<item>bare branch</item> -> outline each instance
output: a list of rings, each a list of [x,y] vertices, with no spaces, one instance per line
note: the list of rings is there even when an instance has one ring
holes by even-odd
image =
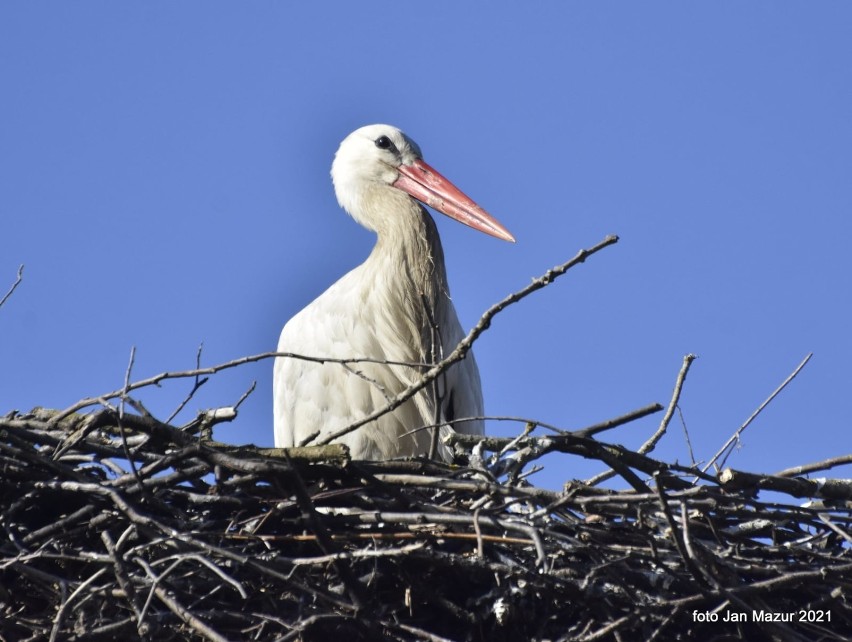
[[[590,437],[604,431],[610,430],[625,424],[642,418],[660,411],[664,408],[658,403],[653,403],[625,414],[587,427],[570,433],[579,436]]]
[[[194,378],[195,380],[192,388],[185,398],[165,421],[165,423],[171,423],[193,397],[198,390],[209,380],[209,377],[200,378],[200,374],[196,374]],[[200,371],[201,367],[200,363],[203,349],[203,342],[199,344],[196,355],[196,372]]]
[[[781,477],[786,477],[799,476],[819,471],[826,470],[843,465],[852,464],[852,454],[848,454],[842,456],[831,458],[815,463],[788,468],[774,474],[774,476]]]
[[[733,444],[739,440],[741,434],[773,399],[795,378],[808,362],[814,353],[808,353],[801,363],[794,370],[772,393],[733,434],[703,468],[701,472],[706,472]],[[717,470],[724,465],[727,455],[717,468]]]
[[[678,405],[683,386],[690,367],[692,363],[698,356],[692,354],[685,355],[681,369],[678,374],[672,396],[669,405],[657,431],[639,448],[638,452],[645,453],[651,452],[665,433],[670,422]]]
[[[340,358],[320,357],[288,352],[266,352],[253,355],[245,356],[212,366],[181,371],[168,371],[131,383],[126,389],[123,387],[101,395],[85,398],[66,408],[55,416],[56,422],[85,408],[100,404],[101,400],[106,400],[118,398],[122,395],[146,387],[156,386],[164,381],[176,379],[195,378],[207,375],[211,375],[247,364],[279,357],[290,358],[317,363],[335,363],[344,366],[349,364],[364,363],[375,363],[385,365],[399,365],[417,368],[427,367],[428,364],[395,361],[382,359],[355,357],[351,358]]]
[[[17,276],[15,281],[5,295],[0,300],[0,308],[8,300],[17,288],[22,281],[24,266],[24,264],[21,264],[18,269]]]
[[[795,497],[821,498],[831,500],[852,500],[852,479],[811,479],[784,477],[750,473],[727,468],[719,474],[719,480],[726,488],[734,490],[755,488],[782,492]]]
[[[687,354],[684,358],[682,366],[675,383],[674,391],[665,414],[656,432],[636,451],[644,454],[652,451],[658,442],[666,432],[667,428],[678,405],[683,385],[685,381],[690,365],[697,357],[693,354]],[[596,485],[606,480],[612,478],[616,473],[611,470],[602,472],[588,480],[587,483],[591,485]]]

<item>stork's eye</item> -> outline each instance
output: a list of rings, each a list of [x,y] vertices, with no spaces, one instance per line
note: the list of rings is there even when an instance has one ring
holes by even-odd
[[[375,141],[376,146],[381,149],[396,149],[393,143],[388,136],[383,135],[378,138]]]

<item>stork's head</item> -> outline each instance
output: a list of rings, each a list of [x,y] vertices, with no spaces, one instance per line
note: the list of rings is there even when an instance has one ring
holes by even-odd
[[[393,216],[404,216],[413,198],[462,223],[497,238],[514,242],[514,237],[498,222],[439,173],[423,161],[419,146],[399,129],[388,125],[370,125],[358,129],[345,138],[336,153],[331,172],[338,202],[350,215],[367,228],[378,231],[385,227],[385,218]]]

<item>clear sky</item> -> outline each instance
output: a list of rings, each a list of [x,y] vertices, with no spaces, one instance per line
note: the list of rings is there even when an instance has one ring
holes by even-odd
[[[59,407],[121,387],[132,345],[138,350],[131,379],[192,367],[201,341],[204,366],[274,349],[283,323],[368,254],[374,240],[337,207],[328,173],[339,140],[361,125],[383,121],[400,127],[419,143],[427,160],[504,223],[519,239],[515,245],[497,241],[438,215],[452,291],[463,326],[470,327],[489,305],[612,232],[622,240],[543,291],[502,313],[476,345],[488,414],[526,416],[573,430],[656,401],[666,404],[685,353],[697,353],[680,404],[697,459],[707,459],[810,351],[813,360],[745,433],[743,446],[728,462],[736,467],[764,473],[852,451],[852,296],[852,4],[845,2],[590,3],[222,2],[206,0],[175,3],[5,2],[0,8],[0,297],[13,282],[19,264],[26,264],[23,283],[0,311],[0,413],[37,406]],[[230,405],[257,379],[237,421],[216,431],[219,440],[272,446],[271,360],[216,375],[188,405],[180,424],[201,408]],[[552,459],[536,483],[549,486],[595,473],[600,467],[568,456]],[[140,396],[163,419],[191,387],[185,380]],[[657,428],[660,414],[607,434],[604,438],[635,447]],[[689,462],[680,416],[654,455]],[[492,422],[489,433],[514,435],[523,425]]]

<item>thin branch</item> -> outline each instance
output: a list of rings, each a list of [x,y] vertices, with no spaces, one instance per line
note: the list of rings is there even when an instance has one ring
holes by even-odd
[[[209,377],[201,378],[199,373],[194,378],[194,383],[192,388],[185,398],[165,421],[165,422],[170,424],[186,405],[194,396],[197,391],[209,380]],[[197,350],[196,357],[196,371],[202,369],[200,365],[203,348],[203,342],[201,342]]]
[[[673,393],[665,414],[656,432],[639,448],[638,452],[643,453],[651,452],[665,433],[670,422],[678,405],[684,383],[686,379],[690,366],[697,356],[691,353],[684,356],[683,363],[677,377]]]
[[[681,425],[683,430],[686,443],[691,463],[695,466],[697,466],[696,457],[695,459],[694,450],[691,441],[685,418],[682,410],[679,405],[677,409],[679,416]]]
[[[658,412],[663,409],[662,405],[658,403],[653,403],[625,414],[587,427],[577,431],[572,431],[567,434],[572,434],[576,436],[591,437],[601,432],[612,429],[645,417]]]
[[[540,427],[560,435],[570,434],[577,436],[591,436],[623,425],[663,410],[663,406],[657,402],[629,412],[617,417],[593,424],[578,430],[569,430],[535,419],[519,416],[497,415],[468,416],[445,421],[440,424],[453,426],[457,424],[473,421],[507,422],[519,423]],[[414,433],[420,430],[434,428],[436,423],[419,427],[408,432]]]
[[[253,355],[245,356],[212,366],[181,371],[168,371],[131,383],[126,389],[123,387],[101,395],[85,398],[78,401],[55,415],[54,421],[58,421],[87,407],[100,404],[101,400],[118,398],[122,395],[145,387],[158,386],[161,382],[174,379],[195,378],[205,375],[210,375],[247,364],[275,358],[289,358],[321,364],[332,363],[343,365],[359,363],[374,363],[384,365],[397,365],[418,368],[430,367],[431,364],[397,361],[364,357],[342,358],[320,357],[288,352],[266,352]]]
[[[647,492],[647,488],[629,469],[634,468],[648,475],[652,475],[663,472],[668,473],[675,472],[696,475],[705,481],[715,481],[714,477],[698,471],[693,467],[684,466],[674,463],[668,464],[637,452],[632,451],[620,445],[606,443],[595,439],[571,434],[543,437],[528,437],[520,439],[482,436],[459,433],[449,433],[442,438],[449,445],[460,445],[468,449],[478,445],[485,450],[493,452],[502,450],[508,444],[515,442],[515,448],[534,448],[539,456],[555,451],[575,454],[588,458],[602,461],[614,469],[640,492]],[[685,488],[689,486],[687,481],[672,477],[666,481],[670,487]]]
[[[15,281],[5,295],[0,300],[0,308],[8,300],[17,288],[22,281],[23,272],[24,268],[24,264],[21,264],[18,269],[17,276]]]
[[[62,604],[58,610],[53,622],[53,627],[49,638],[50,642],[55,642],[61,628],[63,620],[68,609],[72,602],[100,577],[106,573],[108,569],[104,567],[97,571],[78,586],[68,597]]]
[[[846,455],[840,456],[809,464],[788,468],[774,474],[774,476],[781,477],[788,477],[799,476],[810,473],[829,469],[848,464],[852,464],[852,453]]]
[[[234,404],[233,408],[236,412],[242,404],[255,390],[257,385],[257,381],[255,379],[251,384],[247,390],[241,396],[235,404]]]
[[[803,360],[795,369],[772,393],[733,434],[703,468],[701,472],[706,472],[735,442],[739,440],[741,434],[773,399],[795,378],[808,362],[813,355],[813,352],[807,354]],[[716,467],[718,471],[725,463],[727,456]]]
[[[228,638],[221,635],[205,622],[196,616],[160,586],[155,586],[154,593],[166,607],[185,622],[200,635],[212,642],[228,642]]]
[[[135,362],[135,346],[132,345],[128,365],[125,372],[124,387],[120,400],[117,413],[117,425],[119,432],[124,453],[133,474],[138,484],[140,491],[145,492],[144,484],[137,468],[135,460],[131,456],[123,423],[124,417],[124,408],[125,402],[128,397],[127,391],[130,385],[130,378],[133,366]]]
[[[696,355],[689,353],[684,358],[683,363],[676,380],[674,390],[665,414],[657,430],[636,452],[645,454],[653,450],[655,446],[664,435],[678,405],[682,389],[684,383],[691,364],[697,358]],[[616,473],[612,469],[598,474],[586,481],[590,485],[596,485],[613,477]]]

